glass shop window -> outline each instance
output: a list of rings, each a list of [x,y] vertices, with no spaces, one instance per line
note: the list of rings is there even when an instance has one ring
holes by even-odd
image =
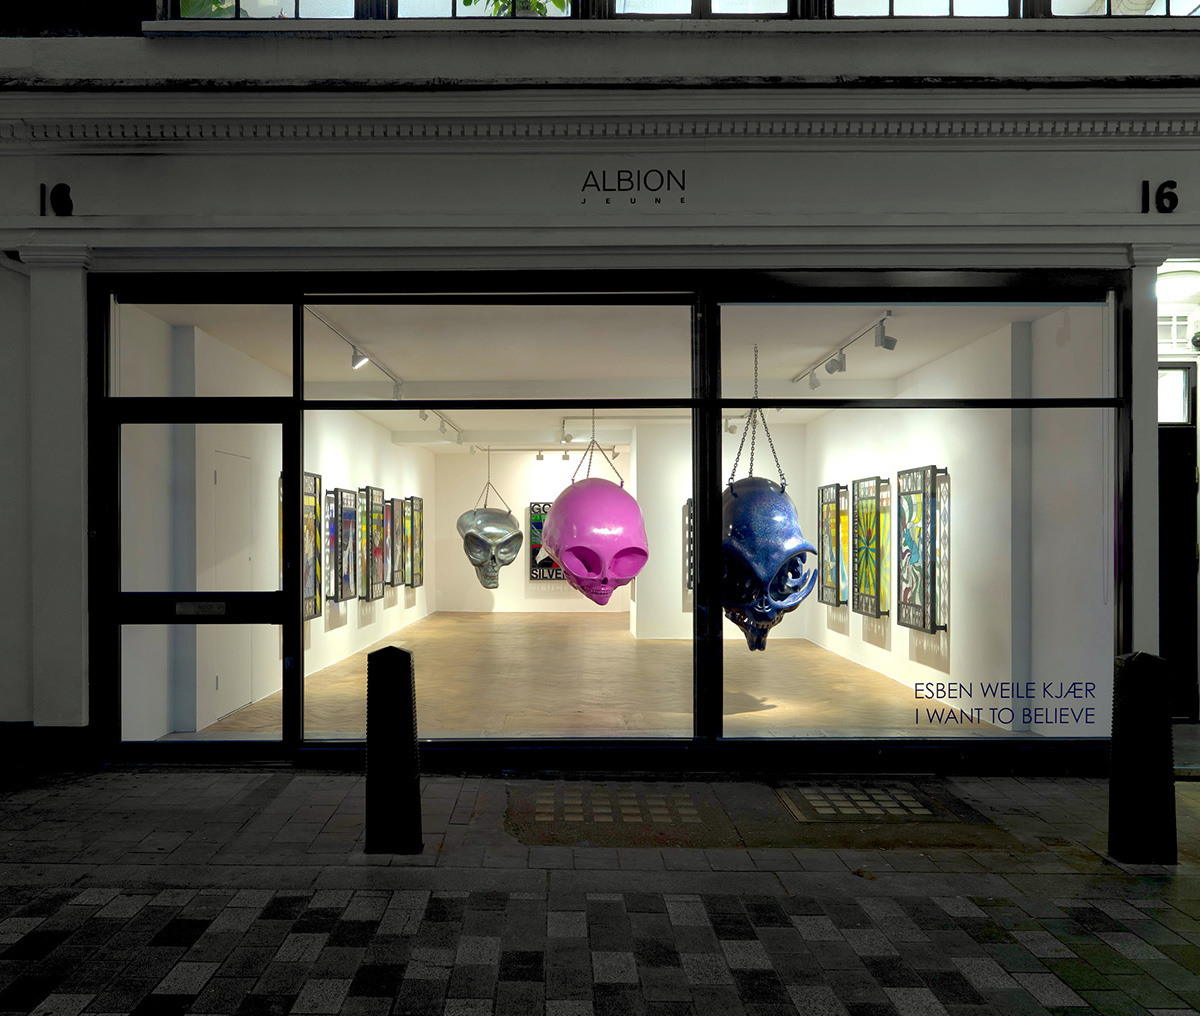
[[[177,740],[278,740],[282,732],[282,628],[264,624],[179,624],[175,625],[126,625],[121,629],[121,737],[126,741]]]
[[[689,582],[688,501],[691,495],[691,415],[684,410],[604,409],[593,418],[588,410],[462,410],[449,402],[434,410],[306,411],[304,476],[314,499],[312,557],[303,566],[321,592],[304,612],[305,736],[311,739],[364,737],[367,653],[381,645],[398,645],[415,653],[419,736],[423,738],[687,737],[692,733],[692,595]]]
[[[818,305],[772,304],[768,305],[727,305],[722,308],[722,381],[724,398],[747,398],[753,396],[754,347],[758,347],[760,391],[762,398],[934,398],[1109,397],[1115,392],[1112,317],[1106,305],[870,305],[858,304]]]
[[[765,417],[777,455],[771,454],[759,421],[754,476],[749,478],[741,424],[723,435],[727,476],[743,447],[736,479],[725,493],[725,735],[731,737],[1108,737],[1114,633],[1114,411],[1106,409],[930,410],[899,409],[767,410]]]
[[[121,587],[123,591],[265,591],[281,589],[282,476],[281,427],[262,424],[125,424],[120,434]]]
[[[235,397],[290,396],[292,392],[292,309],[288,306],[249,305],[114,303],[111,321],[109,394],[113,396],[148,397]]]
[[[684,306],[507,305],[463,301],[458,304],[402,304],[384,305],[316,304],[304,308],[305,398],[316,400],[341,399],[450,402],[473,399],[634,398],[686,398],[690,396],[690,310]],[[443,421],[430,416],[419,422],[433,443],[452,433],[440,430]]]

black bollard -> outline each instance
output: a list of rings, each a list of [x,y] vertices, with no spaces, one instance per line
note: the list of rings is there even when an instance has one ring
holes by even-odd
[[[1177,864],[1177,846],[1172,729],[1166,661],[1153,654],[1138,652],[1115,657],[1114,691],[1110,762],[1110,785],[1108,831],[1108,853],[1113,859],[1127,863],[1150,864]]]
[[[414,665],[411,652],[393,645],[369,653],[367,665],[367,728],[365,853],[417,854],[423,850]]]

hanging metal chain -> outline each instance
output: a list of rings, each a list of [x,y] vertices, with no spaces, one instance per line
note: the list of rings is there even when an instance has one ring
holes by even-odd
[[[754,403],[748,415],[727,485],[732,486],[745,444],[747,431],[750,435],[750,452],[747,477],[754,477],[754,461],[756,448],[757,424],[761,422],[780,480],[781,490],[785,490],[787,483],[767,424],[765,415],[759,404],[759,382],[758,345],[754,345],[754,382],[753,395]]]
[[[504,506],[506,511],[511,514],[511,509],[501,495],[496,487],[491,483],[490,476],[490,446],[487,447],[487,469],[485,485],[475,504],[473,510],[478,509],[480,500],[482,500],[484,509],[488,508],[488,501],[489,491],[495,494]]]
[[[572,475],[571,482],[574,483],[579,469],[586,459],[587,467],[585,478],[590,478],[591,463],[594,451],[598,450],[618,479],[623,489],[624,483],[623,478],[605,451],[597,442],[595,436],[595,411],[593,408],[591,416],[591,437],[588,445],[582,454],[580,461]]]

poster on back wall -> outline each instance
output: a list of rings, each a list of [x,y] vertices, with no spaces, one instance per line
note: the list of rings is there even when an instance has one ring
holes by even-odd
[[[415,588],[423,585],[424,562],[423,557],[423,498],[414,495],[408,499],[411,504],[411,554],[412,568],[410,585]]]
[[[554,501],[530,503],[528,524],[529,540],[529,577],[531,581],[565,581],[565,577],[561,568],[546,551],[542,544],[542,532],[544,521],[552,506]]]

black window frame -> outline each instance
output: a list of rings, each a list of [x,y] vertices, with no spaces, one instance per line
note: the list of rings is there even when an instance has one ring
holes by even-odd
[[[692,414],[693,496],[696,535],[693,628],[693,737],[667,739],[487,739],[483,741],[422,741],[422,767],[438,771],[489,771],[497,767],[662,770],[785,768],[791,770],[813,758],[828,769],[902,769],[958,753],[959,764],[1011,766],[1015,750],[1037,772],[1106,759],[1107,739],[858,739],[854,741],[725,737],[722,730],[723,656],[720,563],[722,417],[751,409],[754,400],[721,396],[721,304],[751,302],[856,302],[1100,302],[1115,293],[1115,392],[1106,398],[771,399],[771,405],[800,408],[961,409],[1104,408],[1116,411],[1115,652],[1132,651],[1132,558],[1131,271],[1123,270],[766,271],[701,269],[692,271],[323,273],[204,273],[202,288],[196,273],[91,273],[88,280],[89,476],[120,476],[120,426],[129,423],[272,423],[281,425],[285,504],[302,505],[305,410],[380,409],[379,400],[309,400],[304,397],[304,305],[313,302],[429,303],[458,298],[506,302],[669,303],[691,307],[691,396],[685,399],[591,399],[455,400],[457,409],[561,409],[688,408]],[[289,759],[299,764],[360,764],[365,742],[304,740],[302,513],[283,513],[283,589],[265,593],[121,592],[119,484],[93,482],[89,487],[88,528],[92,536],[88,561],[92,723],[97,742],[120,758],[192,761]],[[279,741],[120,741],[121,626],[130,623],[195,623],[281,624],[283,635],[283,730]],[[114,296],[125,302],[292,305],[293,385],[290,397],[126,397],[109,394],[110,310]],[[200,599],[225,602],[224,615],[180,617],[178,603]],[[445,401],[404,400],[403,409],[446,408]]]

